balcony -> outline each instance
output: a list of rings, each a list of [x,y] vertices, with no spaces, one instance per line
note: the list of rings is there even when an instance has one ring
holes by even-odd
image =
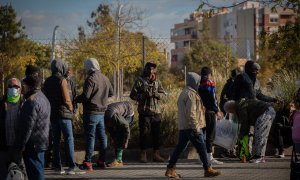
[[[191,33],[193,34],[179,35],[175,36],[171,36],[171,41],[172,43],[180,41],[181,41],[196,40],[198,37],[197,33]]]

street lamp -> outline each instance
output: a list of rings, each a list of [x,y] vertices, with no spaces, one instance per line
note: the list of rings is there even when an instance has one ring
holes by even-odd
[[[116,15],[117,21],[118,34],[117,35],[118,42],[117,47],[118,51],[117,49],[117,99],[120,100],[121,98],[121,94],[122,88],[121,81],[120,64],[120,49],[121,43],[120,45],[121,32],[120,21],[121,11],[123,7],[123,5],[121,4],[119,5],[118,6],[118,10]]]
[[[55,44],[56,36],[56,32],[59,26],[56,25],[53,31],[52,42],[52,46],[51,57],[50,61],[54,60],[55,58]]]

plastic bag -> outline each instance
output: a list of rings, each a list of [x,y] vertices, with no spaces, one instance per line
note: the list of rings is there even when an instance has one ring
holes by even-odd
[[[234,114],[226,114],[222,120],[217,120],[216,125],[216,135],[213,143],[216,145],[217,145],[229,150],[233,148],[235,145],[238,138],[239,126],[236,120],[236,118]]]

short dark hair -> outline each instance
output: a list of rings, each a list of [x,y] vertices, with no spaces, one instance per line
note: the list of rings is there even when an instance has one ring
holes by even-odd
[[[28,65],[26,66],[25,75],[26,76],[23,80],[24,83],[28,86],[30,87],[28,88],[39,88],[41,87],[42,79],[40,76],[40,69],[36,66],[32,65]]]
[[[201,76],[209,76],[207,75],[212,74],[212,70],[208,67],[203,67],[201,70],[201,74],[200,72]]]

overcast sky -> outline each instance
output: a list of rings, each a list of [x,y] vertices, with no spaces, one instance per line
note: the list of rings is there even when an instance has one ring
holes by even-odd
[[[92,11],[96,9],[100,3],[114,3],[114,0],[109,1],[107,0],[1,0],[1,4],[6,4],[11,2],[17,13],[18,17],[22,19],[22,24],[26,26],[25,32],[33,39],[51,39],[53,29],[56,24],[60,26],[57,33],[59,39],[61,36],[77,37],[77,27],[81,25],[86,27],[86,22],[89,18]],[[189,14],[197,8],[200,2],[199,0],[124,0],[120,2],[123,3],[130,4],[146,11],[147,16],[144,20],[144,24],[148,26],[142,30],[149,36],[156,37],[162,37],[166,38],[170,37],[170,30],[175,23],[179,23],[189,16]],[[209,0],[210,3],[219,6],[232,4],[234,0]]]

